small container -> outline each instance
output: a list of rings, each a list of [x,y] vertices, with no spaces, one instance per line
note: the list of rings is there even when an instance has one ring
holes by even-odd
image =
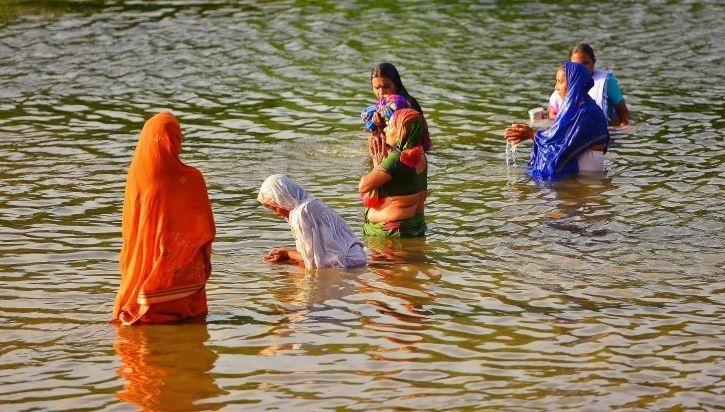
[[[546,107],[538,107],[528,111],[529,115],[529,118],[531,122],[535,122],[544,120],[548,118],[548,108]]]

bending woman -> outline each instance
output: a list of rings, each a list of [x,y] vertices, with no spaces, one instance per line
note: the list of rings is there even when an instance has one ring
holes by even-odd
[[[515,144],[528,139],[534,139],[534,145],[528,165],[533,177],[544,180],[550,180],[567,173],[584,172],[600,172],[604,170],[603,157],[609,142],[609,135],[604,114],[587,92],[592,87],[593,81],[586,68],[580,63],[566,62],[557,72],[556,88],[563,100],[561,109],[552,125],[548,128],[538,132],[526,124],[513,125],[505,130],[505,138]]]
[[[584,65],[593,79],[593,87],[587,92],[602,110],[606,116],[608,121],[613,120],[620,126],[627,126],[629,122],[631,115],[625,102],[624,97],[613,72],[597,69],[595,69],[596,58],[593,49],[587,43],[582,43],[572,47],[569,53],[569,57],[570,61],[580,63]],[[563,99],[555,89],[550,98],[549,105],[549,118],[553,119],[560,110]]]
[[[139,323],[164,323],[207,314],[205,285],[211,273],[211,245],[215,235],[215,225],[204,179],[200,171],[181,162],[179,158],[182,140],[180,124],[171,112],[161,112],[145,122],[128,173],[124,199],[122,229],[123,243],[120,259],[121,284],[114,305],[112,321],[128,325]]]
[[[346,267],[365,266],[366,256],[361,242],[340,215],[319,199],[309,195],[297,182],[281,174],[277,174],[268,177],[261,186],[257,200],[276,215],[284,218],[290,223],[296,246],[296,250],[281,248],[274,249],[264,259],[273,262],[289,262],[302,264],[307,268]]]
[[[427,195],[427,161],[424,143],[425,123],[421,113],[412,109],[398,109],[393,115],[385,133],[387,145],[391,148],[390,153],[379,163],[374,160],[373,170],[363,176],[359,184],[359,193],[364,194],[372,194],[370,199],[366,202],[364,234],[374,236],[389,236],[412,237],[424,236],[426,228],[424,213],[424,206]]]

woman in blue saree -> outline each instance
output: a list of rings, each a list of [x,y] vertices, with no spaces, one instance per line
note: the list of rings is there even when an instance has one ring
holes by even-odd
[[[515,144],[533,138],[533,148],[528,166],[532,177],[541,180],[552,180],[563,175],[579,172],[603,172],[603,155],[606,151],[609,141],[606,117],[601,109],[587,93],[593,85],[593,80],[585,66],[574,62],[565,62],[558,71],[556,89],[564,100],[553,124],[548,129],[537,131],[526,124],[515,124],[505,130],[504,138]]]

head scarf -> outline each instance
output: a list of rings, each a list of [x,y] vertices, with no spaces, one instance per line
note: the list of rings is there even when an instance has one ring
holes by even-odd
[[[547,129],[537,132],[534,141],[534,146],[528,166],[533,177],[544,180],[549,180],[563,174],[577,172],[578,168],[576,157],[593,145],[598,144],[608,145],[609,139],[606,118],[601,109],[588,94],[589,89],[593,86],[593,80],[585,66],[579,63],[567,62],[563,66],[567,80],[567,93],[554,123]]]
[[[421,113],[411,109],[402,109],[395,112],[392,117],[390,123],[395,134],[396,143],[392,148],[400,153],[400,162],[406,166],[413,168],[417,165],[423,155],[427,150],[425,145],[426,137],[426,125]]]
[[[146,122],[140,136],[127,177],[123,208],[122,227],[123,244],[119,264],[122,280],[115,302],[112,320],[131,325],[140,320],[147,322],[162,322],[206,314],[204,287],[211,272],[210,257],[211,243],[215,235],[215,227],[206,185],[201,172],[182,163],[179,158],[182,136],[179,122],[171,113],[163,112],[154,116]],[[151,307],[162,303],[166,313],[155,318]],[[186,303],[185,298],[194,299]]]
[[[267,178],[263,183],[257,198],[260,203],[279,207],[290,210],[289,221],[295,239],[296,249],[302,257],[307,268],[340,267],[356,266],[360,263],[351,264],[348,253],[354,244],[363,245],[347,224],[333,209],[320,200],[310,195],[295,181],[281,174],[275,174]]]
[[[387,124],[395,111],[403,108],[407,108],[411,107],[409,101],[405,96],[397,94],[389,94],[391,95],[386,95],[377,100],[373,105],[367,107],[361,114],[361,119],[365,125],[365,129],[367,132],[374,133],[380,131],[378,127],[374,122],[374,114],[379,113],[385,120]]]
[[[279,174],[275,174],[270,176],[265,180],[260,188],[257,200],[262,204],[276,206],[291,211],[311,197],[306,190],[287,176]]]

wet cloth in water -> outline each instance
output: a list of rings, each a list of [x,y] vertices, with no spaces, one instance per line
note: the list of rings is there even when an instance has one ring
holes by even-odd
[[[424,215],[422,214],[418,214],[410,218],[399,221],[394,221],[374,223],[370,222],[366,219],[363,228],[364,234],[368,236],[385,237],[420,237],[424,236],[427,228]]]
[[[353,267],[365,265],[366,259],[362,243],[339,214],[319,199],[309,195],[301,186],[291,179],[283,175],[277,174],[268,177],[261,186],[257,200],[263,204],[276,206],[290,211],[288,221],[291,227],[297,250],[302,257],[307,268],[344,267]]]
[[[568,62],[563,65],[567,80],[567,92],[560,111],[551,127],[536,133],[531,158],[528,164],[531,175],[535,178],[543,180],[549,180],[568,173],[574,173],[578,171],[578,165],[576,158],[583,152],[594,145],[608,145],[609,137],[606,118],[601,109],[587,93],[594,83],[585,66],[579,63]]]
[[[184,164],[179,159],[182,137],[180,125],[172,114],[164,112],[156,115],[146,122],[140,136],[127,177],[123,208],[122,229],[123,242],[119,264],[121,275],[121,283],[114,305],[112,320],[125,324],[144,323],[163,323],[207,314],[205,284],[211,273],[211,244],[215,234],[215,226],[205,181],[200,171]]]

